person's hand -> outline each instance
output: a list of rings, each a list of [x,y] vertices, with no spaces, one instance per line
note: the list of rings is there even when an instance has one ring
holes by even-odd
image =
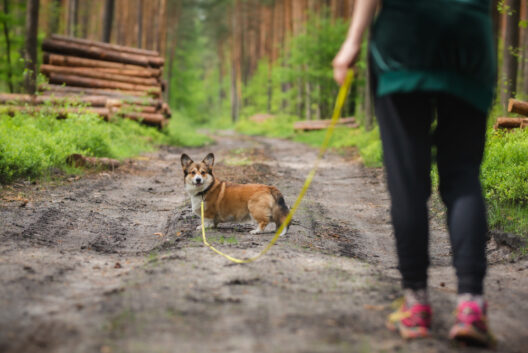
[[[347,40],[343,44],[340,50],[334,59],[332,63],[333,67],[333,73],[335,81],[340,85],[342,85],[346,77],[348,69],[354,65],[357,61],[360,53],[361,48],[360,44],[357,44],[351,41]]]

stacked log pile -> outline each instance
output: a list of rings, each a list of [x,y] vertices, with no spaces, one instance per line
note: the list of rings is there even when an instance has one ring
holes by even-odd
[[[102,117],[106,120],[116,117],[123,117],[135,120],[141,121],[146,124],[161,127],[165,125],[167,121],[166,117],[170,116],[170,110],[166,104],[158,99],[147,97],[125,96],[117,94],[111,95],[87,95],[76,92],[69,92],[65,95],[60,90],[58,94],[31,95],[21,94],[0,94],[0,112],[5,112],[11,114],[18,112],[25,112],[30,113],[44,111],[51,114],[55,114],[59,118],[66,118],[69,113],[93,113]]]
[[[528,102],[521,101],[514,99],[509,99],[508,108],[508,112],[513,113],[517,113],[526,117],[499,117],[496,122],[494,126],[495,130],[500,128],[504,129],[521,128],[528,128]]]
[[[168,105],[161,100],[161,95],[164,88],[162,77],[164,59],[155,51],[135,48],[57,35],[54,35],[43,41],[43,63],[39,69],[48,79],[50,83],[39,86],[40,96],[33,97],[22,95],[18,96],[4,95],[0,99],[0,105],[10,102],[7,110],[39,110],[44,102],[58,105],[72,101],[85,105],[87,110],[98,114],[107,119],[117,116],[138,120],[161,127],[165,125],[171,114]],[[75,112],[80,108],[60,108],[59,113]]]

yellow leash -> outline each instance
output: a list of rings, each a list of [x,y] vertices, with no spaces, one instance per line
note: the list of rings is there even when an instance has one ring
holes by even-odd
[[[231,261],[240,264],[253,262],[268,252],[271,247],[276,243],[285,227],[287,227],[306,193],[314,177],[320,161],[325,153],[336,124],[340,117],[341,111],[345,101],[355,73],[350,69],[345,80],[345,81],[341,87],[338,95],[334,109],[330,126],[329,126],[324,139],[320,148],[318,156],[311,171],[310,171],[300,192],[293,206],[290,210],[285,220],[277,230],[273,238],[263,250],[257,255],[253,257],[245,259],[238,259],[224,253],[212,246],[207,240],[205,232],[204,217],[204,201],[201,202],[201,224],[203,243],[213,251]]]

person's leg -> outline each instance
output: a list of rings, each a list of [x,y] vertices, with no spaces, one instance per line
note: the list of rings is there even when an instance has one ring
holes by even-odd
[[[467,103],[449,95],[443,95],[439,98],[438,111],[438,125],[436,133],[436,142],[438,149],[438,164],[440,180],[440,191],[442,198],[448,209],[448,226],[453,252],[453,260],[458,280],[458,299],[456,321],[449,334],[450,338],[468,343],[489,346],[493,346],[495,342],[487,323],[487,305],[483,297],[483,284],[486,268],[485,246],[487,229],[486,212],[479,179],[480,166],[484,149],[486,125],[486,114],[477,110]]]
[[[421,93],[395,94],[375,98],[375,109],[380,129],[388,188],[391,198],[391,213],[395,236],[399,267],[402,277],[404,289],[418,290],[427,288],[427,269],[429,264],[428,245],[429,239],[427,201],[430,195],[430,179],[431,145],[430,127],[433,117],[433,106],[429,95]]]
[[[479,177],[481,163],[484,149],[486,125],[486,115],[464,101],[449,95],[440,95],[438,105],[438,124],[435,138],[438,149],[437,158],[439,172],[441,196],[447,208],[447,220],[453,252],[453,263],[456,270],[458,281],[458,293],[483,294],[483,280],[486,269],[485,247],[487,230],[486,213]]]

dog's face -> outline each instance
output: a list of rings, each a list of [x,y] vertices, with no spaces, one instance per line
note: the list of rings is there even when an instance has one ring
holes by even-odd
[[[207,189],[214,181],[213,173],[214,157],[213,153],[209,153],[201,162],[195,162],[186,154],[182,154],[181,159],[181,163],[184,174],[184,180],[185,188],[189,193],[194,194],[201,192]]]

